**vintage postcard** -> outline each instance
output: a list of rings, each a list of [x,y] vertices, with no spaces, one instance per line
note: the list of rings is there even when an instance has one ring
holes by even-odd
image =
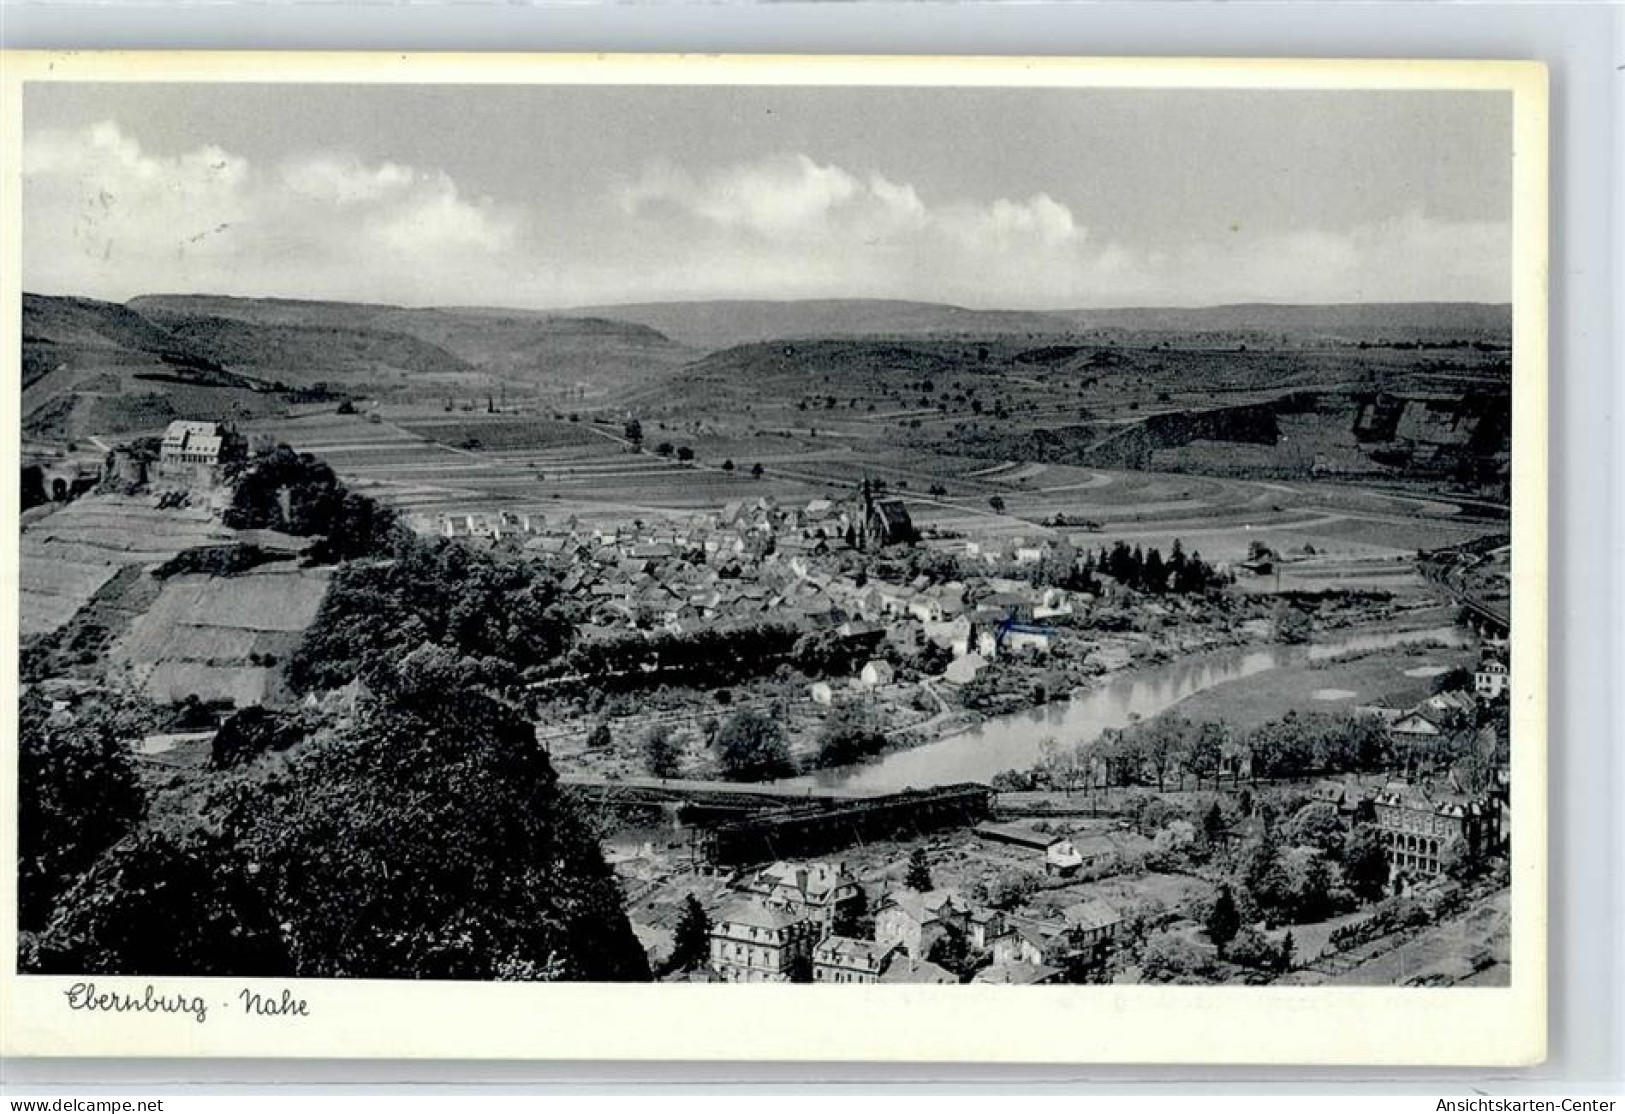
[[[5,550],[3,1036],[12,1055],[1526,1065],[1546,1054],[1546,71],[1532,62],[10,53],[2,61],[7,463]]]

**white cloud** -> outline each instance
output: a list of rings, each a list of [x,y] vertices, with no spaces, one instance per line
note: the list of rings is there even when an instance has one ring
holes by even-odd
[[[653,165],[566,211],[549,198],[529,198],[525,207],[472,196],[447,172],[327,150],[262,167],[213,145],[175,154],[153,152],[113,122],[73,131],[36,131],[24,142],[23,278],[28,289],[118,299],[145,292],[182,291],[436,303],[551,305],[693,297],[901,297],[987,307],[1052,307],[1245,301],[1506,300],[1510,289],[1510,237],[1505,223],[1447,222],[1416,211],[1360,226],[1289,231],[1217,226],[1179,242],[1142,243],[1116,233],[1110,214],[1077,211],[1054,182],[1019,197],[943,196],[874,168],[823,164],[804,154],[783,154],[709,170]]]
[[[619,211],[635,222],[645,275],[662,272],[674,286],[664,296],[759,292],[763,296],[891,296],[940,298],[981,303],[1029,304],[1043,285],[1070,288],[1087,269],[1085,231],[1068,207],[1042,191],[1026,198],[928,200],[913,184],[892,180],[879,171],[820,164],[805,154],[776,155],[701,174],[670,166],[652,166],[614,192]]]
[[[73,132],[43,131],[28,136],[24,146],[24,279],[28,288],[120,299],[144,292],[186,290],[228,293],[396,299],[446,297],[451,291],[434,289],[435,276],[476,273],[513,249],[520,237],[520,215],[487,201],[466,198],[447,174],[386,162],[369,165],[347,155],[314,154],[265,168],[210,145],[174,156],[152,153],[111,121]]]
[[[719,229],[749,232],[769,241],[872,242],[876,240],[910,236],[982,250],[1026,247],[1065,248],[1081,243],[1082,233],[1069,210],[1045,193],[1023,200],[999,198],[987,203],[957,202],[928,206],[912,184],[894,182],[875,171],[864,176],[836,165],[822,165],[802,153],[742,163],[699,177],[669,166],[649,168],[637,182],[620,187],[619,197],[623,211],[635,217],[687,217]]]
[[[387,161],[370,168],[354,158],[332,155],[317,155],[292,161],[281,168],[281,180],[294,195],[314,200],[345,204],[376,201],[411,188],[417,175],[409,168]]]

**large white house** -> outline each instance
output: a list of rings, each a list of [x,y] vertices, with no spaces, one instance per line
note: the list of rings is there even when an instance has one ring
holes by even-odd
[[[246,443],[230,423],[179,421],[170,422],[160,443],[159,478],[178,480],[206,480],[212,477],[214,469],[223,463],[241,456]]]

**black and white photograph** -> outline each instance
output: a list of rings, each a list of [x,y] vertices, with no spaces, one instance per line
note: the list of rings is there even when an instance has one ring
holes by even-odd
[[[1546,819],[1513,772],[1542,765],[1542,646],[1523,659],[1512,616],[1544,624],[1544,564],[1514,567],[1514,397],[1546,372],[1515,359],[1515,97],[1513,87],[899,81],[877,69],[874,81],[544,81],[44,80],[25,83],[21,106],[20,345],[15,971],[68,978],[104,1010],[189,1010],[187,979],[814,985],[827,1001],[869,987],[1017,987],[1008,1003],[1164,987],[1341,992],[1350,987],[1481,996],[1517,982],[1519,886],[1514,831]],[[761,986],[739,985],[724,1002],[748,1015]]]

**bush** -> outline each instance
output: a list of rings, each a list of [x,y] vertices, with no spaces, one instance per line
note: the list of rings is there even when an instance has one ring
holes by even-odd
[[[847,704],[835,709],[826,719],[819,737],[816,761],[819,766],[827,767],[844,765],[860,761],[880,752],[886,745],[886,736],[876,728],[865,709],[853,704]]]
[[[1254,927],[1247,926],[1240,929],[1227,947],[1226,959],[1239,965],[1265,970],[1273,969],[1279,957],[1279,949]]]
[[[773,718],[752,709],[746,709],[732,715],[720,728],[714,741],[722,774],[726,779],[738,781],[763,781],[792,775],[795,771],[781,726]]]
[[[277,713],[260,706],[250,706],[227,718],[216,733],[211,745],[210,765],[216,769],[225,769],[244,764],[264,753],[287,750],[306,737],[306,727],[297,715]]]
[[[184,574],[199,573],[221,577],[235,576],[265,564],[292,560],[292,554],[268,550],[253,544],[233,544],[229,545],[200,547],[181,551],[167,561],[153,569],[153,575],[160,579]]]
[[[644,740],[643,749],[646,768],[652,776],[664,779],[678,777],[681,771],[681,748],[674,738],[671,729],[663,724],[656,724],[650,728]]]
[[[1141,977],[1148,982],[1183,983],[1202,982],[1214,969],[1212,957],[1183,934],[1170,931],[1158,931],[1147,938],[1140,957]]]

